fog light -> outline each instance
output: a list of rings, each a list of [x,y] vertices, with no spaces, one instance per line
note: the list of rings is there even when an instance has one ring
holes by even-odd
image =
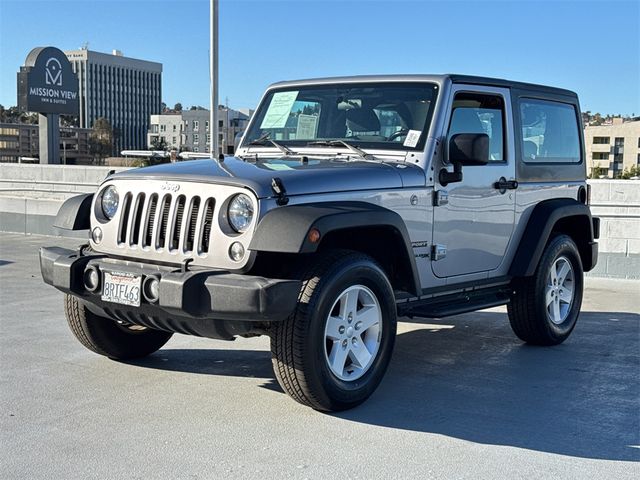
[[[99,287],[100,283],[100,276],[98,270],[95,266],[91,266],[85,270],[83,278],[84,284],[87,290],[92,292],[96,291]]]
[[[97,244],[101,243],[101,242],[103,238],[103,233],[101,228],[99,227],[95,227],[92,231],[92,238],[93,242]]]
[[[145,278],[142,288],[145,299],[150,303],[156,303],[159,298],[159,286],[160,278],[155,275],[150,275]]]
[[[231,246],[229,250],[229,255],[232,260],[238,262],[242,260],[244,256],[245,252],[245,250],[243,246],[240,242],[234,242]]]

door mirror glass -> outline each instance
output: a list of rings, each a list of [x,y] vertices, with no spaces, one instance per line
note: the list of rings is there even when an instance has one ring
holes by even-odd
[[[448,158],[450,163],[455,164],[466,166],[486,165],[489,161],[490,137],[484,133],[460,133],[452,136],[449,142],[449,153]]]

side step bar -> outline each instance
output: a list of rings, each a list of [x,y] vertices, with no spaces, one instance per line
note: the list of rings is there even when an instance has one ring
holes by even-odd
[[[466,292],[459,292],[454,294],[411,301],[398,304],[398,315],[401,316],[431,318],[440,318],[507,304],[510,300],[510,288],[503,285],[502,286]]]

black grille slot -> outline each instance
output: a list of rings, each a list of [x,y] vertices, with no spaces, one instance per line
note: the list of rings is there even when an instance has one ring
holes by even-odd
[[[136,206],[134,212],[133,222],[132,229],[130,245],[136,245],[139,243],[143,212],[145,200],[146,197],[144,193],[138,194]]]
[[[163,198],[162,205],[160,215],[161,215],[159,228],[158,243],[157,248],[161,248],[165,246],[166,242],[167,234],[167,229],[169,217],[169,213],[171,202],[171,195],[167,195]]]
[[[153,226],[155,218],[157,206],[158,198],[157,194],[152,194],[150,198],[148,210],[149,211],[145,229],[145,236],[143,246],[147,247],[151,246],[152,242],[153,232]]]
[[[207,199],[205,206],[205,211],[203,221],[202,236],[200,240],[200,252],[208,252],[210,247],[210,239],[212,224],[213,215],[214,203],[213,199]]]
[[[187,235],[185,243],[185,251],[193,251],[194,245],[194,240],[200,204],[200,198],[195,196],[192,200],[192,203],[190,215],[187,226]]]
[[[130,213],[131,201],[131,194],[126,194],[123,200],[122,212],[118,235],[118,243],[121,244],[125,243],[128,223]]]
[[[180,195],[177,200],[176,208],[174,217],[173,230],[171,237],[170,249],[174,250],[178,249],[179,244],[185,205],[186,200],[184,195]]]

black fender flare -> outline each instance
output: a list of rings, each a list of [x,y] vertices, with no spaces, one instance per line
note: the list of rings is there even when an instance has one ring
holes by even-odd
[[[380,206],[365,202],[345,201],[343,202],[333,202],[313,203],[280,207],[267,212],[257,226],[249,247],[249,250],[282,253],[313,253],[317,251],[323,239],[328,233],[340,230],[362,227],[389,227],[401,238],[413,278],[411,279],[415,292],[421,292],[420,281],[410,238],[404,221],[398,213]],[[311,228],[320,231],[320,241],[314,243],[308,239]]]
[[[587,238],[577,242],[586,272],[592,269],[597,260],[597,250],[595,250],[596,258],[592,258],[594,241],[594,223],[589,206],[570,198],[558,198],[543,201],[536,205],[529,219],[510,267],[509,275],[513,277],[530,276],[534,274],[541,256],[554,228],[558,221],[572,217],[584,218],[584,224],[588,225],[588,231]]]
[[[70,198],[65,201],[60,208],[56,216],[53,226],[65,230],[86,230],[90,229],[90,218],[91,206],[94,194],[82,194]]]

